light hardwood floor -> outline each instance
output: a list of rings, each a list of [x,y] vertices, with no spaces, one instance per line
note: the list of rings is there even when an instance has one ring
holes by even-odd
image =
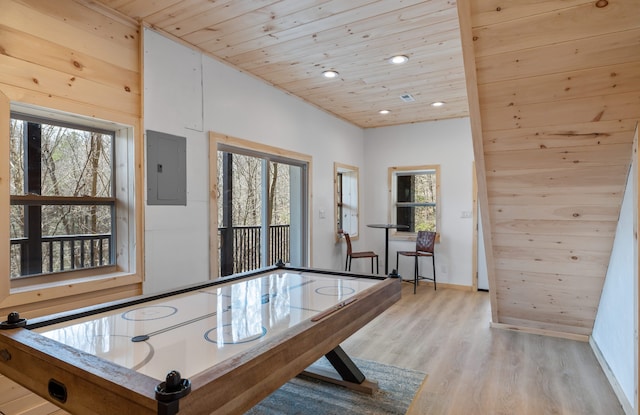
[[[537,415],[550,414],[573,415],[624,415],[623,410],[596,359],[588,343],[490,328],[490,314],[489,294],[484,292],[468,292],[444,288],[434,291],[432,285],[420,285],[415,296],[412,292],[412,285],[404,283],[403,298],[384,313],[343,343],[344,350],[351,356],[421,371],[429,375],[420,396],[427,415]]]
[[[412,285],[405,284],[401,300],[345,342],[342,347],[352,356],[425,372],[428,378],[421,395],[425,415],[625,415],[587,343],[489,328],[490,315],[489,294],[481,292],[468,292],[444,288],[434,291],[431,285],[421,285],[416,295],[412,294]],[[68,414],[0,376],[0,390],[2,394],[0,409],[6,414],[43,415],[63,415]]]

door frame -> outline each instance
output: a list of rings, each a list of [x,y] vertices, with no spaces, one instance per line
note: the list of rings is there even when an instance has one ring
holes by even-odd
[[[240,154],[255,156],[264,155],[272,161],[283,162],[289,160],[293,165],[306,167],[306,191],[302,192],[301,199],[302,228],[301,246],[304,266],[312,265],[311,246],[312,216],[310,210],[312,205],[311,200],[312,191],[311,187],[312,183],[312,156],[272,146],[214,132],[209,132],[209,188],[210,192],[209,225],[209,279],[218,278],[218,227],[218,196],[222,189],[217,182],[217,153],[219,149],[228,150],[235,150]]]

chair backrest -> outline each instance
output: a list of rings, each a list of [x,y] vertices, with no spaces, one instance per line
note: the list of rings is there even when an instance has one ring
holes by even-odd
[[[428,231],[418,231],[416,241],[416,251],[434,253],[434,247],[436,236],[436,232]]]
[[[351,241],[350,237],[348,233],[343,233],[343,235],[344,235],[347,247],[347,256],[350,256],[352,253],[352,248]]]

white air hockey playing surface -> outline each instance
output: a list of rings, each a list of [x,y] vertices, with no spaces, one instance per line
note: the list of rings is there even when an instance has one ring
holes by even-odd
[[[267,339],[319,314],[353,301],[358,293],[379,283],[379,280],[340,275],[327,275],[319,273],[276,269],[249,279],[243,279],[126,307],[40,328],[33,330],[46,337],[162,381],[169,370],[177,370],[185,377],[191,377],[256,345]]]

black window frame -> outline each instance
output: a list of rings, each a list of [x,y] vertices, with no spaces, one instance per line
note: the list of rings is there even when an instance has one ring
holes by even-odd
[[[116,215],[117,201],[115,196],[116,160],[116,131],[62,121],[50,118],[36,116],[12,111],[11,120],[24,122],[23,131],[24,167],[24,194],[10,194],[10,206],[24,206],[24,238],[11,238],[11,246],[19,245],[20,259],[20,271],[10,270],[11,280],[15,280],[44,275],[48,275],[98,268],[116,268]],[[41,194],[42,186],[41,180],[42,172],[41,158],[42,148],[41,132],[43,124],[111,136],[111,176],[110,197],[74,196],[50,196]],[[42,235],[41,214],[43,207],[52,205],[75,206],[108,206],[110,210],[111,233],[105,234],[79,234],[59,236],[50,236]],[[53,267],[53,240],[61,244],[57,252],[61,260],[59,270]],[[70,263],[68,267],[63,266],[64,242],[69,244]],[[47,251],[49,256],[46,268],[43,250],[43,244],[48,246]],[[80,267],[76,263],[76,242],[80,243],[77,248],[80,256]],[[109,245],[104,248],[104,240]],[[88,265],[84,262],[88,255]],[[10,257],[14,255],[13,248]]]
[[[394,230],[394,234],[398,236],[405,235],[411,236],[417,233],[415,218],[415,213],[411,219],[402,210],[424,207],[433,207],[434,211],[434,231],[439,234],[441,225],[440,210],[440,202],[441,198],[440,189],[440,165],[426,165],[424,166],[398,167],[393,167],[389,168],[390,179],[391,215],[391,222],[401,225],[405,225],[409,228],[402,228]],[[411,195],[410,200],[400,200],[399,192],[400,188],[399,182],[401,178],[408,178],[409,181],[416,176],[430,174],[435,175],[435,201],[427,201],[425,202],[415,201],[415,195]]]

